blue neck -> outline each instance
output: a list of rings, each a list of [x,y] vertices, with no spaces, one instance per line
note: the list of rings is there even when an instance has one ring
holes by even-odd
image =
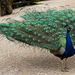
[[[64,52],[67,56],[71,56],[75,54],[75,50],[72,44],[72,43],[68,30],[67,32],[66,41],[66,45],[65,52]]]

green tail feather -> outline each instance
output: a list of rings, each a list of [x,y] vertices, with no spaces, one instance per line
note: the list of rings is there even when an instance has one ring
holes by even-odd
[[[62,42],[62,38],[66,39],[64,38],[66,38],[66,31],[68,26],[69,28],[69,26],[73,29],[70,34],[70,35],[72,39],[73,44],[75,45],[75,11],[71,9],[67,9],[61,10],[60,11],[52,9],[48,9],[47,11],[37,12],[31,11],[33,12],[26,12],[25,15],[21,16],[24,20],[21,22],[16,21],[7,23],[8,24],[4,23],[0,24],[0,33],[6,35],[6,37],[7,39],[13,41],[8,37],[10,37],[18,41],[31,45],[40,47],[45,48],[51,50],[55,50],[55,51],[61,48],[62,46],[65,47],[65,40],[63,40]]]

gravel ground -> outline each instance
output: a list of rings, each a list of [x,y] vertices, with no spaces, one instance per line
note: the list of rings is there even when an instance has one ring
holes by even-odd
[[[16,41],[15,43],[8,40],[6,38],[4,35],[0,35],[0,40],[1,38],[0,43],[0,75],[75,75],[75,55],[71,57],[67,60],[67,64],[69,69],[69,72],[61,72],[61,64],[60,59],[56,57],[48,51],[44,49],[42,51],[41,48],[29,46],[30,45],[26,45],[22,43],[20,43]],[[23,20],[20,16],[24,14],[24,12],[26,9],[35,7],[36,8],[39,10],[37,7],[42,7],[47,6],[44,4],[49,4],[50,8],[58,7],[56,8],[59,9],[60,9],[60,6],[70,5],[69,9],[70,8],[71,8],[75,9],[75,0],[49,0],[45,1],[42,1],[37,4],[39,5],[29,6],[22,7],[14,10],[12,14],[7,16],[7,15],[3,17],[0,17],[0,23],[5,22],[6,22],[5,19],[9,18],[9,17],[13,19],[19,20],[19,21]],[[18,11],[22,8],[24,8],[20,11]]]

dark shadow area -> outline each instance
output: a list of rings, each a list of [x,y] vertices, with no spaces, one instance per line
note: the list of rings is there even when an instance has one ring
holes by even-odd
[[[8,15],[12,13],[13,9],[21,7],[33,5],[37,5],[37,2],[39,2],[39,0],[38,1],[35,2],[34,0],[30,0],[24,1],[26,0],[22,1],[24,0],[4,0],[6,1],[1,1],[0,3],[1,7],[0,5],[1,11],[0,9],[1,15],[0,13],[1,16]],[[41,1],[47,1],[45,0],[40,0]]]
[[[20,2],[13,4],[12,7],[14,9],[21,7],[33,5],[37,5],[37,3],[33,2],[21,3]]]

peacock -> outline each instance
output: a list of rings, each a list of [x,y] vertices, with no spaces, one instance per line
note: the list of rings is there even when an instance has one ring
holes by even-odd
[[[61,10],[51,9],[51,8],[44,11],[40,11],[34,10],[30,11],[26,11],[24,15],[22,16],[21,17],[25,20],[21,21],[12,20],[7,23],[1,23],[0,26],[0,33],[5,35],[7,39],[14,42],[14,40],[18,40],[17,41],[25,43],[30,45],[39,47],[47,49],[53,54],[58,57],[62,60],[65,59],[65,62],[67,58],[73,56],[75,53],[74,44],[75,46],[75,11],[72,9],[71,8],[69,9],[66,8]],[[63,71],[67,71],[66,65],[66,63]]]

